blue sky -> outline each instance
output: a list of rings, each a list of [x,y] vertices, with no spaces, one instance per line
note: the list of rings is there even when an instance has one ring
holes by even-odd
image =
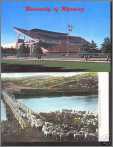
[[[73,27],[73,31],[69,35],[80,36],[84,38],[89,41],[94,40],[97,44],[99,47],[105,37],[110,36],[110,5],[109,1],[105,0],[101,1],[93,1],[95,0],[86,1],[82,0],[81,2],[75,2],[71,1],[69,2],[53,1],[55,0],[51,1],[51,3],[46,1],[45,2],[37,1],[39,2],[34,1],[14,2],[9,1],[11,2],[6,1],[2,2],[2,19],[1,28],[2,26],[1,34],[2,38],[1,40],[2,44],[9,44],[16,41],[16,34],[13,28],[14,26],[27,29],[37,28],[42,29],[53,31],[63,32],[67,32],[67,25],[72,23]],[[80,8],[84,8],[86,10],[83,12],[74,11],[72,12],[60,12],[62,11],[56,12],[53,11],[49,12],[33,11],[29,12],[25,11],[25,6],[36,7],[49,7],[52,9],[57,6],[57,7],[61,8],[63,6]]]

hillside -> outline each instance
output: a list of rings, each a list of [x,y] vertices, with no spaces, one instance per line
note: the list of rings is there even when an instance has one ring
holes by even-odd
[[[97,73],[84,73],[70,77],[52,77],[48,76],[48,78],[41,78],[35,77],[23,78],[16,80],[10,79],[12,80],[6,79],[8,80],[3,80],[2,84],[3,86],[3,88],[7,88],[9,84],[10,89],[12,87],[16,87],[22,91],[20,92],[27,91],[29,94],[29,90],[33,89],[32,90],[32,93],[40,93],[41,92],[43,94],[43,92],[40,91],[42,91],[50,92],[54,93],[60,91],[58,92],[69,93],[90,93],[97,94],[98,90],[98,82]]]

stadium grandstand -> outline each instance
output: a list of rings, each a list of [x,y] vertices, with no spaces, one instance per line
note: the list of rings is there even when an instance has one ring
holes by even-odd
[[[70,56],[78,56],[80,53],[81,48],[84,44],[88,43],[90,43],[81,37],[75,36],[71,36],[67,33],[56,32],[44,30],[38,29],[34,29],[28,30],[20,28],[14,27],[14,31],[15,30],[17,34],[17,39],[16,46],[17,50],[20,46],[20,45],[24,43],[25,45],[29,46],[30,50],[30,54],[28,55],[32,56],[33,52],[33,47],[35,43],[38,43],[41,48],[42,46],[43,51],[47,57],[51,56],[50,57]]]

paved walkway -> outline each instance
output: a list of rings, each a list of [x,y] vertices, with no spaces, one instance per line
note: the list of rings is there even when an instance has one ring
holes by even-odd
[[[91,58],[86,61],[84,59],[80,58],[41,58],[43,59],[32,58],[28,57],[30,58],[26,57],[17,58],[15,57],[12,57],[8,58],[2,58],[3,61],[6,60],[4,61],[9,60],[23,61],[27,60],[25,61],[29,60],[32,61],[36,60],[39,61],[37,60],[41,61],[39,60],[43,61],[41,60],[52,61],[69,61],[73,62],[71,61],[84,62],[94,62],[99,63],[97,62],[102,63],[110,63],[110,61],[106,61],[106,58],[99,58],[101,59],[95,58]]]

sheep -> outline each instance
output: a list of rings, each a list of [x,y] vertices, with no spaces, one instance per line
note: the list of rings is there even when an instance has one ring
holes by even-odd
[[[33,129],[35,125],[34,121],[31,121],[31,126]]]
[[[48,137],[49,136],[51,135],[51,131],[47,130],[44,131],[44,136]]]
[[[48,137],[47,136],[52,134],[52,131],[48,129],[45,125],[43,125],[42,130],[43,134],[44,132],[44,136]]]
[[[64,137],[64,133],[63,132],[59,132],[58,135],[60,139],[61,142],[63,135]]]

